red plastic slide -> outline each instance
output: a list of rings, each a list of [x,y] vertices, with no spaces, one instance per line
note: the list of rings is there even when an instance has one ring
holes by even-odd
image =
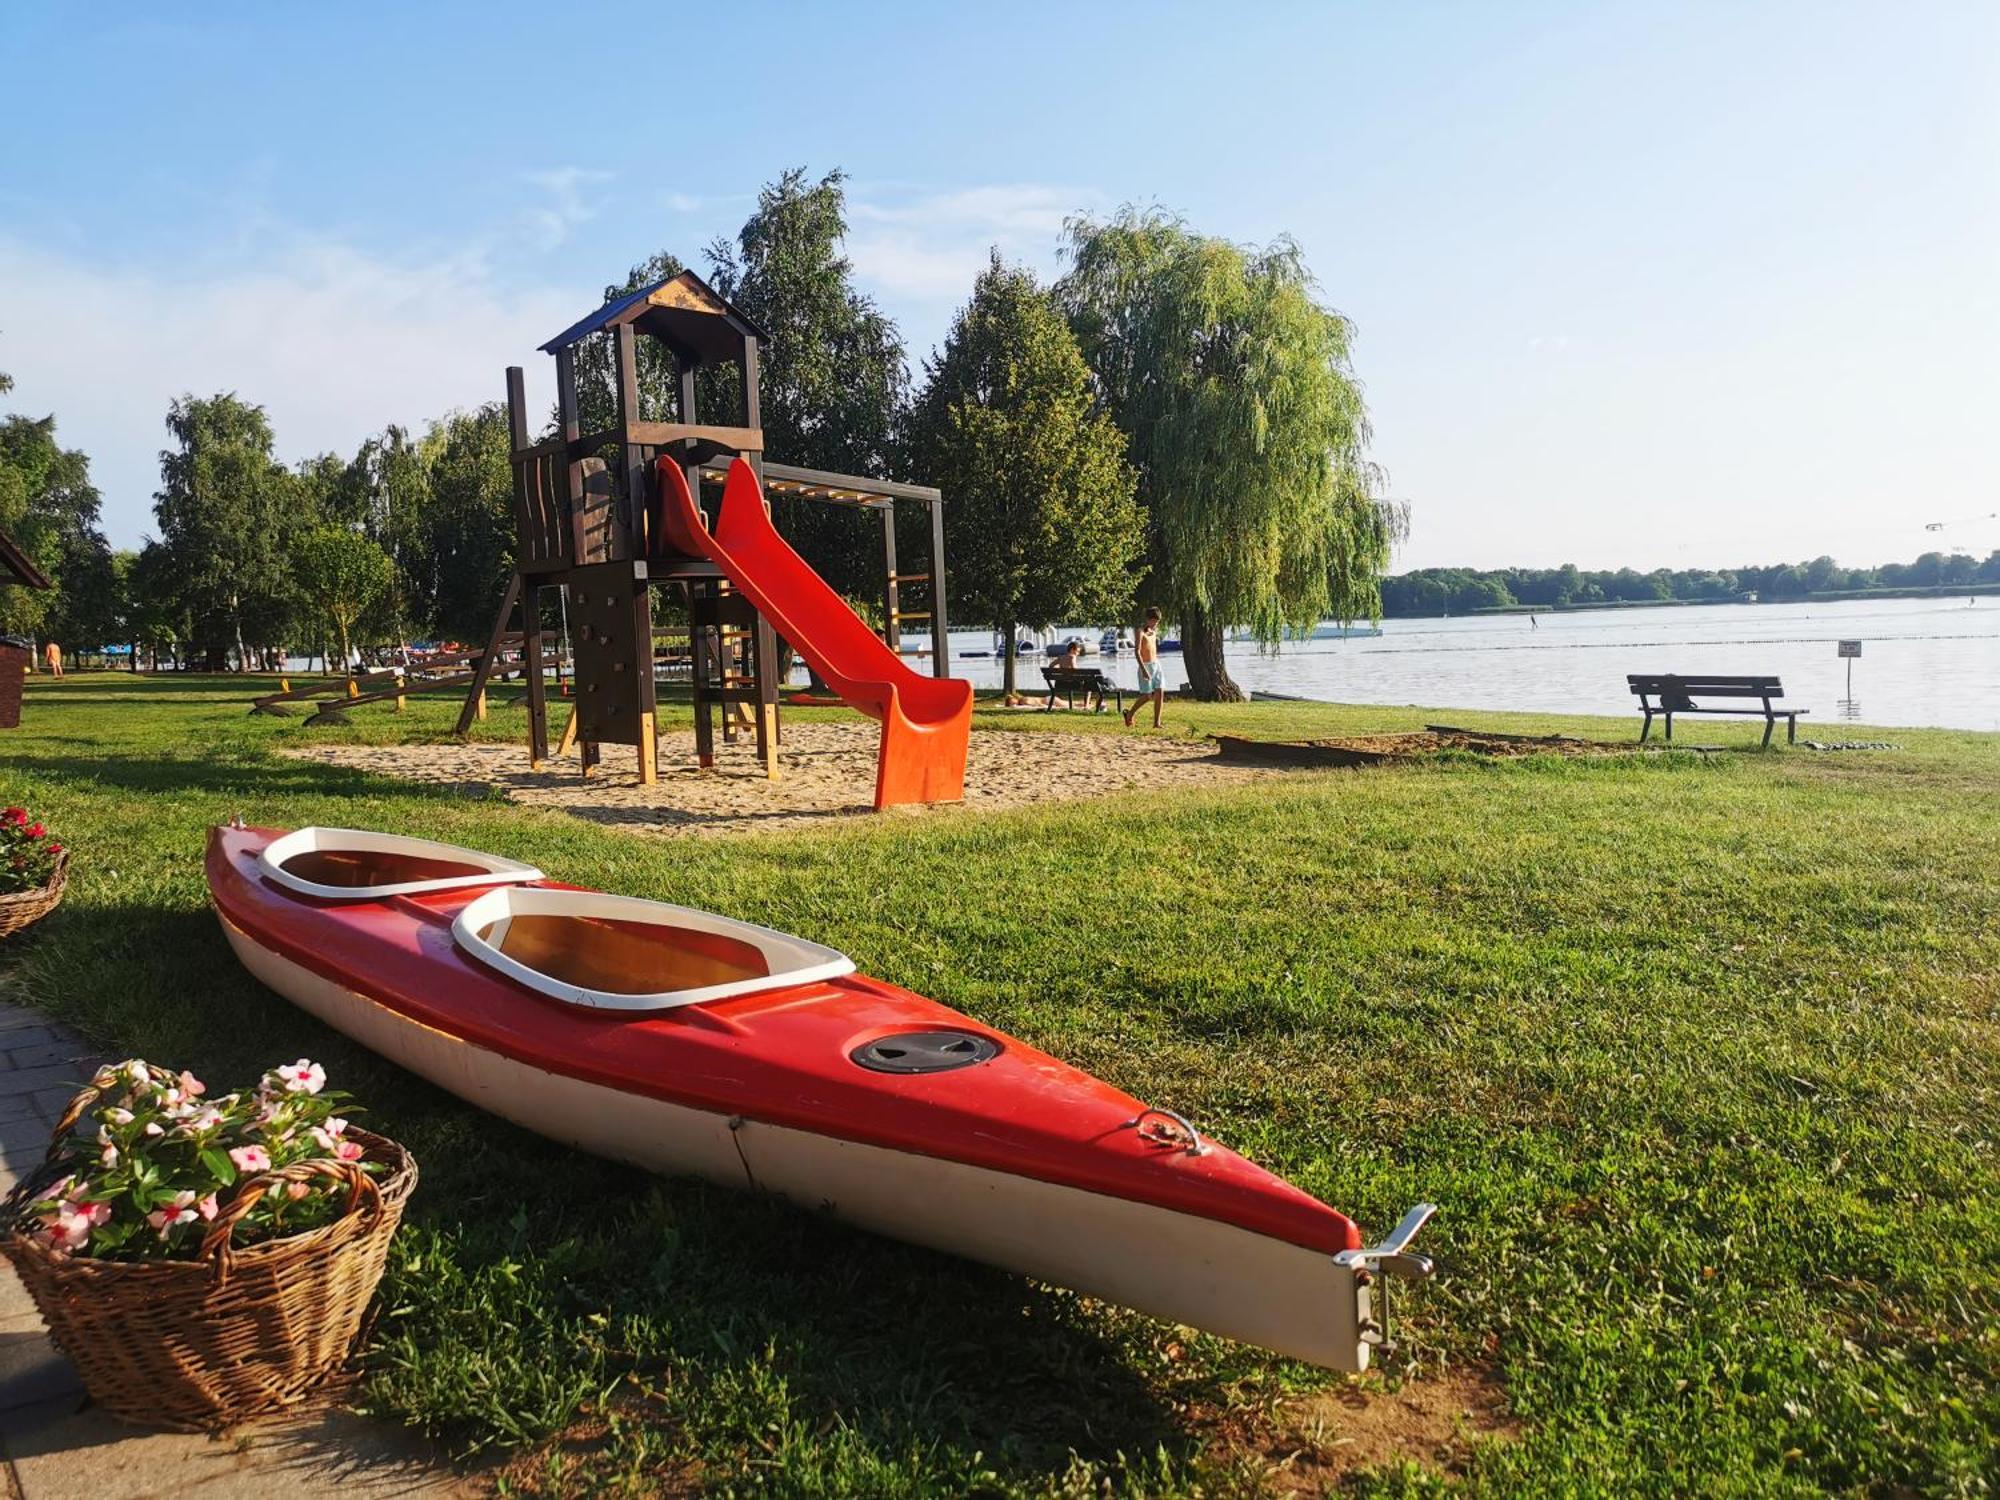
[[[771,522],[754,469],[739,457],[730,467],[714,533],[709,531],[678,464],[663,456],[657,464],[658,525],[653,530],[682,551],[712,560],[844,701],[882,723],[875,808],[907,803],[962,800],[973,694],[969,681],[928,677],[909,668],[785,541]]]

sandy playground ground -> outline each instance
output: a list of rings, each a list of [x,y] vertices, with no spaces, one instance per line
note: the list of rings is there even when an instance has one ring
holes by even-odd
[[[484,794],[498,792],[521,804],[560,808],[585,819],[656,834],[719,834],[770,830],[840,818],[871,816],[879,729],[871,722],[787,722],[776,783],[766,779],[757,763],[753,737],[745,730],[734,744],[717,743],[717,769],[705,774],[695,768],[693,731],[661,735],[658,782],[650,788],[636,783],[634,750],[606,745],[599,768],[584,781],[575,754],[530,771],[524,744],[460,743],[391,746],[309,745],[286,752],[302,759]],[[970,743],[966,801],[956,806],[893,808],[892,816],[924,817],[1092,798],[1135,788],[1158,789],[1236,784],[1286,773],[1271,768],[1223,764],[1209,742],[1141,733],[1045,733],[974,729]]]

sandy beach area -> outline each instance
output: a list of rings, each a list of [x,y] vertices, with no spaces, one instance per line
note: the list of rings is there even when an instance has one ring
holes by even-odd
[[[870,817],[879,731],[872,722],[787,722],[776,782],[764,777],[747,731],[733,744],[717,744],[717,768],[704,774],[695,767],[693,731],[661,735],[658,783],[649,787],[637,783],[633,749],[606,745],[599,768],[585,781],[574,754],[531,771],[523,745],[487,743],[385,746],[307,745],[284,752],[299,758],[415,781],[504,795],[521,804],[561,808],[578,817],[652,834],[723,834],[770,830],[839,818]],[[888,816],[931,817],[1098,797],[1134,788],[1167,789],[1236,784],[1286,774],[1280,770],[1224,764],[1206,741],[1144,734],[1041,733],[975,729],[971,737],[965,803],[892,809]]]

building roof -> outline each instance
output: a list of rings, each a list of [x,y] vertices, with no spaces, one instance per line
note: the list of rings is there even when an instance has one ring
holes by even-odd
[[[13,581],[31,588],[47,589],[53,586],[51,581],[4,531],[0,531],[0,581]]]
[[[735,359],[745,338],[765,339],[765,332],[691,271],[685,271],[611,300],[540,347],[543,352],[554,354],[593,333],[625,324],[666,342],[677,354],[701,364]]]

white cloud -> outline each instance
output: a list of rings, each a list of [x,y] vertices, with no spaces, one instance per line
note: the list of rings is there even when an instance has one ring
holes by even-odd
[[[86,452],[105,503],[106,530],[116,545],[132,545],[151,528],[167,405],[175,396],[230,391],[266,407],[280,457],[288,462],[323,451],[348,452],[390,422],[411,424],[504,395],[504,367],[515,362],[528,368],[530,409],[540,411],[552,397],[548,360],[530,356],[536,345],[575,318],[578,300],[573,288],[501,289],[480,253],[401,262],[375,257],[336,242],[295,238],[268,243],[252,264],[174,274],[146,264],[89,261],[49,254],[0,237],[0,283],[10,293],[0,317],[0,364],[18,383],[4,404],[12,411],[56,415],[61,441]]]
[[[884,184],[856,183],[849,193],[850,232],[845,246],[860,282],[896,309],[914,353],[920,354],[940,337],[951,312],[966,299],[992,248],[1048,277],[1059,269],[1057,252],[1064,220],[1079,212],[1101,211],[1107,200],[1096,191],[1037,184],[993,185],[940,193],[915,193]]]
[[[530,220],[545,251],[562,244],[576,228],[596,216],[599,205],[588,196],[590,190],[612,179],[613,174],[607,171],[571,166],[525,173],[524,180],[544,193],[548,200],[546,204],[530,211]]]

